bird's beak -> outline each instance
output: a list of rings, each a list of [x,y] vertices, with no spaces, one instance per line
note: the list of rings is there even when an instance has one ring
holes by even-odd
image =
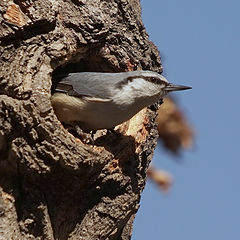
[[[193,88],[188,86],[178,85],[168,84],[164,89],[164,90],[169,92],[174,91],[178,91],[191,89]]]

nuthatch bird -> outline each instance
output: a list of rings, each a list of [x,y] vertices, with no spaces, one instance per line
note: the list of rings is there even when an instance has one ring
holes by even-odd
[[[60,121],[73,126],[78,125],[82,130],[87,131],[103,129],[111,129],[120,124],[128,120],[145,107],[149,106],[165,96],[168,92],[190,89],[192,87],[171,84],[161,75],[155,72],[149,71],[131,71],[133,72],[111,73],[87,72],[69,73],[58,82],[51,100],[54,111]]]

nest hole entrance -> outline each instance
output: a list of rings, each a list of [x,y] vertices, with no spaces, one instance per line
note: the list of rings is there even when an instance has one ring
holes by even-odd
[[[86,57],[81,59],[76,60],[76,58],[74,58],[70,60],[66,63],[62,64],[61,63],[56,67],[52,73],[52,83],[51,92],[52,96],[56,91],[56,88],[61,79],[66,76],[70,73],[83,72],[116,72],[116,68],[115,71],[111,64],[107,63],[103,58],[95,56],[90,56],[92,57]],[[76,131],[75,127],[71,126],[72,125],[69,126],[63,122],[62,121],[63,126],[68,129],[68,131],[74,135],[76,137],[80,137],[78,133],[76,133]],[[61,120],[57,114],[56,114],[59,120],[61,121]]]

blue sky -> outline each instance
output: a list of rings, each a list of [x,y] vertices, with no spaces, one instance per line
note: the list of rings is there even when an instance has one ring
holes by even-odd
[[[175,95],[196,131],[196,141],[193,149],[182,154],[181,161],[177,161],[171,154],[165,152],[160,146],[156,149],[153,163],[156,167],[164,169],[171,173],[174,178],[174,184],[168,195],[162,194],[153,183],[148,182],[142,196],[141,205],[136,217],[132,239],[137,240],[155,239],[174,240],[178,239],[191,240],[213,240],[240,239],[240,156],[239,152],[240,146],[240,111],[239,102],[240,80],[239,76],[240,66],[240,0],[204,0],[200,1],[188,0],[160,0],[156,1],[150,0],[142,0],[143,21],[151,39],[157,46],[161,53],[164,70],[163,74],[167,77],[169,81],[178,84],[190,85],[194,88],[190,91],[180,92]]]

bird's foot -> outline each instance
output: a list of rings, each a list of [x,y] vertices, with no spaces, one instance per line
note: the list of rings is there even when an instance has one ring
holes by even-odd
[[[107,129],[107,134],[115,134],[115,132],[114,128],[110,128],[112,129]]]
[[[94,135],[96,131],[92,131],[89,133],[83,132],[83,130],[78,126],[80,125],[75,125],[75,129],[80,138],[85,144],[89,144],[94,145]]]
[[[117,136],[118,135],[119,135],[121,134],[117,131],[113,129],[115,128],[109,128],[111,129],[107,129],[107,133],[109,134],[113,134]]]
[[[79,138],[83,143],[88,144],[94,145],[94,135],[96,131],[91,131],[90,133],[86,132],[85,132],[81,129],[79,125],[75,124],[73,125],[65,125],[65,128],[74,135],[74,136]]]

